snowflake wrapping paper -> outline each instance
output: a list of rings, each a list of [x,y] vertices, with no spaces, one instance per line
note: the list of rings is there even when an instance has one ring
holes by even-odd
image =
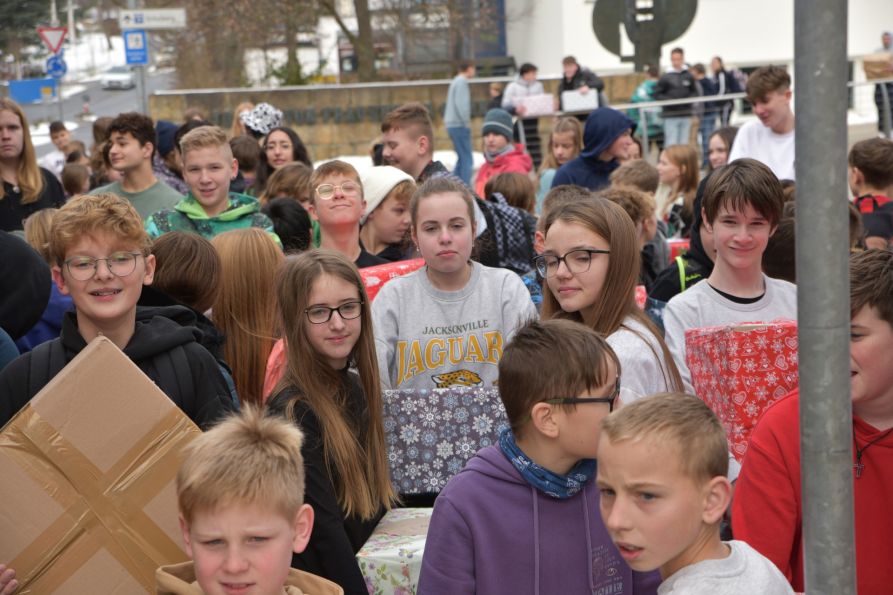
[[[497,389],[463,388],[446,389],[386,390],[383,396],[383,421],[392,481],[400,495],[439,493],[451,477],[458,473],[475,453],[482,448],[496,443],[501,430],[509,424]]]
[[[686,331],[686,362],[691,373],[695,394],[711,407],[724,426],[733,455],[740,461],[744,458],[750,434],[764,411],[774,402],[798,387],[798,343],[796,321],[777,320],[769,323],[745,323],[734,325],[690,329]]]
[[[356,557],[370,595],[414,595],[417,591],[426,536],[433,508],[405,508],[391,510],[386,513],[370,537],[357,554]]]
[[[373,301],[382,286],[394,278],[408,274],[422,267],[425,263],[424,259],[419,258],[411,260],[395,262],[358,269],[364,284],[369,300]]]

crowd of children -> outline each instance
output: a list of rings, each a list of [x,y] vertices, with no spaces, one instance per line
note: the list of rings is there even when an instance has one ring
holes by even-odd
[[[797,393],[777,400],[754,430],[740,473],[719,418],[695,393],[685,340],[688,329],[797,318],[794,264],[772,268],[793,252],[794,183],[784,184],[760,158],[734,157],[735,129],[723,127],[708,135],[703,154],[687,143],[665,147],[655,167],[635,156],[635,123],[619,111],[599,106],[584,119],[556,118],[537,175],[525,146],[514,142],[512,114],[496,106],[487,112],[481,133],[485,160],[472,187],[434,159],[433,121],[422,104],[405,104],[382,121],[381,165],[360,170],[340,159],[313,165],[303,141],[269,104],[237,106],[230,133],[199,118],[176,126],[130,112],[104,121],[90,156],[64,153],[71,140],[63,125],[50,128],[58,150],[38,165],[24,113],[12,101],[0,99],[0,206],[0,239],[23,269],[24,286],[0,310],[0,426],[8,421],[96,336],[108,337],[205,433],[188,447],[176,484],[183,540],[192,562],[157,570],[158,593],[366,593],[368,586],[355,556],[390,508],[407,505],[391,481],[383,403],[388,389],[497,388],[509,427],[476,453],[435,498],[421,566],[419,593],[787,593],[804,590]],[[893,140],[873,139],[855,143],[848,158],[851,211],[852,396],[855,458],[857,573],[860,593],[881,593],[892,583],[889,546],[893,415],[893,377],[887,356],[893,348],[893,202]],[[789,79],[771,67],[748,83],[771,131],[747,130],[749,137],[789,133]],[[388,281],[371,300],[360,270],[418,258],[416,270]],[[15,592],[14,569],[0,565],[0,595]],[[687,252],[671,256],[668,240],[687,240]],[[720,535],[730,515],[733,539]]]

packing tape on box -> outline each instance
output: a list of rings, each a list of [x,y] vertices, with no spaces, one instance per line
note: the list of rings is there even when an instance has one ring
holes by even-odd
[[[173,409],[147,430],[145,435],[105,473],[100,470],[50,424],[44,420],[29,406],[16,415],[18,432],[5,432],[0,440],[8,455],[65,510],[62,515],[7,565],[17,570],[21,593],[28,593],[28,585],[40,579],[41,592],[55,591],[92,556],[103,548],[150,592],[154,589],[154,571],[157,566],[186,558],[182,548],[143,511],[143,507],[173,480],[181,462],[181,450],[195,438],[195,426],[177,409]]]

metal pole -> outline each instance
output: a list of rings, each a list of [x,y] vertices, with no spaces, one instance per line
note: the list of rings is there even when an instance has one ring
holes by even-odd
[[[638,108],[639,121],[641,126],[643,148],[642,151],[642,157],[646,162],[651,163],[650,154],[650,145],[648,131],[648,123],[645,110],[642,108]]]
[[[893,90],[893,83],[882,83],[881,85],[882,109],[882,114],[878,117],[882,117],[882,127],[884,134],[887,139],[893,138],[891,135],[891,108],[890,95]]]
[[[847,57],[846,50],[847,0],[795,0],[796,160],[797,195],[802,203],[796,214],[796,255],[798,300],[801,461],[805,590],[812,595],[855,595],[855,584],[852,431],[852,410],[850,392],[848,257],[847,172]]]

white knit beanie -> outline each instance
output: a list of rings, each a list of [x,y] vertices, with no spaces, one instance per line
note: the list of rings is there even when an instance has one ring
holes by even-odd
[[[361,177],[363,193],[366,203],[365,212],[359,223],[364,224],[369,214],[377,208],[397,184],[405,180],[413,181],[412,177],[404,171],[392,166],[387,165],[373,167],[367,170]]]

